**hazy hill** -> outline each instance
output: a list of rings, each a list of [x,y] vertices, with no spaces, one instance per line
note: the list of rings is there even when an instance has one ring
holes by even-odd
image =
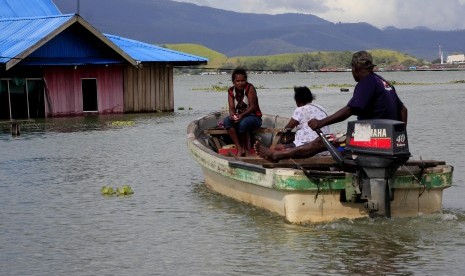
[[[343,23],[335,24],[313,15],[295,14],[272,15],[240,13],[167,0],[150,1],[146,0],[80,0],[79,14],[102,32],[114,34],[155,44],[172,44],[187,43],[200,44],[231,57],[236,56],[251,56],[314,51],[354,51],[364,49],[390,49],[402,52],[431,61],[438,58],[438,48],[440,44],[447,55],[456,52],[465,52],[465,30],[457,31],[434,31],[424,28],[406,29],[388,28],[381,30],[366,23],[347,24]],[[53,0],[63,13],[77,13],[77,1]]]
[[[191,68],[183,68],[179,70],[189,73],[206,70],[211,71],[226,70],[238,67],[242,67],[252,71],[270,71],[287,72],[317,70],[324,71],[345,70],[350,69],[351,65],[352,52],[346,51],[322,51],[299,53],[291,53],[261,56],[242,56],[230,57],[201,45],[193,44],[164,44],[162,46],[175,50],[209,58],[208,64],[201,69]],[[391,70],[408,69],[411,65],[420,68],[427,65],[421,60],[403,53],[390,50],[376,49],[371,52],[379,70]]]

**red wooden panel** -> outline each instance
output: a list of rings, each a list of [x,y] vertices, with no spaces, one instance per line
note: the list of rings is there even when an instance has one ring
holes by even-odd
[[[123,113],[123,71],[121,66],[80,66],[76,67],[49,67],[44,70],[44,76],[48,86],[52,109],[51,116],[66,116],[83,115],[82,86],[81,82],[82,78],[95,78],[97,81],[98,112],[102,114],[109,113]]]

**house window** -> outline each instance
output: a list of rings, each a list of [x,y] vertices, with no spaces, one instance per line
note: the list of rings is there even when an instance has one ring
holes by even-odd
[[[11,113],[11,119],[25,119],[29,118],[28,109],[28,105],[26,89],[25,90],[26,79],[20,78],[9,79],[9,85],[8,83],[10,101]]]
[[[97,88],[97,80],[93,78],[91,79],[82,79],[82,85],[83,107],[83,111],[86,112],[98,112]]]
[[[40,79],[27,79],[26,86],[27,96],[29,111],[29,118],[45,118],[45,95],[43,81]]]
[[[6,79],[0,80],[0,119],[20,119],[41,118],[45,118],[45,106],[44,87],[42,79],[34,79],[14,78],[12,79]]]

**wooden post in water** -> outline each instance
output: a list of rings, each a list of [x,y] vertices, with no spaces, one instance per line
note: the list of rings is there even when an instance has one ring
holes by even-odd
[[[19,136],[20,134],[20,123],[18,122],[13,122],[15,121],[11,122],[11,130],[12,136]]]

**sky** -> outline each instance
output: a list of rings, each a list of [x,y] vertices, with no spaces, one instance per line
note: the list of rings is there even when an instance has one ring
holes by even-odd
[[[334,23],[340,22],[345,23],[351,23],[366,22],[381,29],[389,26],[393,26],[399,28],[413,28],[423,26],[433,30],[465,30],[465,0],[236,0],[232,1],[214,0],[174,0],[178,2],[186,2],[204,6],[244,13],[279,14],[284,13],[297,13],[312,14]]]

